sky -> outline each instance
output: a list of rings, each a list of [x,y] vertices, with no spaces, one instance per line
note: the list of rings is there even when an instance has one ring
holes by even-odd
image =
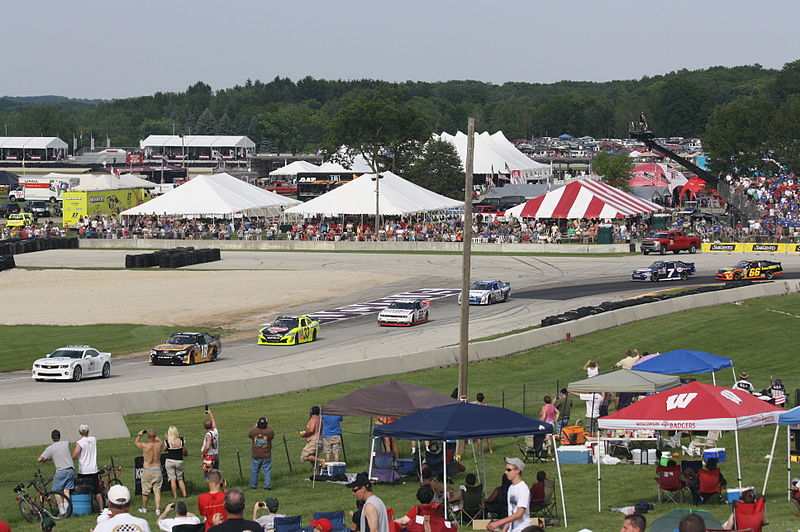
[[[501,84],[505,82],[606,81],[664,74],[674,70],[755,64],[774,69],[800,58],[800,39],[797,32],[800,4],[797,0],[663,0],[659,2],[606,0],[406,0],[393,2],[356,0],[241,0],[228,3],[208,0],[64,1],[44,0],[37,2],[5,2],[2,9],[5,52],[0,73],[0,95],[14,96],[57,95],[79,98],[118,98],[181,91],[201,80],[216,90],[244,84],[247,79],[268,81],[276,77],[300,78],[438,81],[469,79]]]

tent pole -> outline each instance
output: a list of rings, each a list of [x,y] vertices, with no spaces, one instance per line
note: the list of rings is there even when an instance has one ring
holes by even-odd
[[[737,380],[735,370],[733,363],[731,367],[733,376],[733,382],[736,382]]]
[[[484,498],[486,496],[487,474],[486,462],[485,453],[483,449],[483,446],[481,446],[481,453],[483,469],[483,488],[482,490]]]
[[[375,443],[375,439],[374,434],[372,430],[373,422],[372,418],[370,418],[370,438],[371,442],[370,447],[371,448],[369,460],[368,474],[368,478],[372,479],[372,471],[374,451]]]
[[[712,372],[712,382],[715,386],[716,384],[715,372]]]
[[[739,445],[738,428],[734,431],[735,437],[736,452],[737,466],[737,474],[738,488],[742,489],[741,467],[740,460]]]
[[[474,440],[469,440],[470,442],[470,448],[471,446],[474,462],[475,468],[478,473],[478,479],[480,482],[480,470],[478,466],[477,455],[475,449]]]
[[[775,432],[773,438],[770,454],[763,487],[762,491],[762,495],[766,496],[767,485],[774,456],[778,435],[780,425],[776,424]]]
[[[790,426],[787,425],[787,486],[791,487],[791,445]],[[787,500],[791,501],[791,491],[787,490]]]
[[[565,529],[568,525],[567,518],[567,512],[565,502],[564,492],[562,479],[562,475],[560,465],[560,461],[558,455],[557,443],[557,439],[554,434],[550,434],[553,439],[553,446],[557,470],[558,479],[559,483],[559,487],[562,505],[562,509],[564,517],[564,525]]]
[[[443,473],[444,485],[443,487],[444,515],[446,521],[449,512],[448,509],[448,497],[447,474],[447,450],[446,446],[447,440],[443,438],[442,442],[443,462]]]
[[[597,473],[597,482],[598,512],[602,512],[601,508],[602,504],[601,499],[601,468],[600,447],[602,444],[602,437],[599,431],[599,426],[598,428],[598,445],[596,449]]]

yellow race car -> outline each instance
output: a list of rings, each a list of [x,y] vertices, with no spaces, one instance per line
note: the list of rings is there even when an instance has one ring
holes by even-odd
[[[315,341],[319,333],[319,322],[306,316],[279,316],[275,321],[261,329],[258,338],[258,345],[293,345]]]

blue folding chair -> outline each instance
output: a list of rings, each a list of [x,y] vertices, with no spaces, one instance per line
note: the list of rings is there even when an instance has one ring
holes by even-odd
[[[295,516],[285,517],[278,517],[274,518],[274,532],[301,532],[302,530],[301,521],[302,519],[300,515]]]
[[[316,512],[312,515],[314,520],[325,518],[331,521],[333,528],[333,532],[340,532],[348,529],[344,522],[344,510],[328,512]]]

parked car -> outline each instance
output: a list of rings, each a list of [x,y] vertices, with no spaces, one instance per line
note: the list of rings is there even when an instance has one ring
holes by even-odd
[[[676,254],[683,250],[685,250],[694,255],[701,245],[700,237],[693,235],[687,235],[684,231],[676,230],[660,231],[653,236],[642,240],[641,247],[643,254],[646,255],[652,252],[659,252],[662,256],[668,251]]]
[[[30,213],[22,212],[8,215],[7,221],[6,223],[7,227],[24,227],[28,225],[32,225],[34,222],[34,216]]]
[[[48,205],[45,201],[37,200],[26,200],[24,204],[24,210],[32,214],[36,217],[46,217],[50,216],[50,210]]]
[[[3,204],[0,204],[0,218],[7,218],[11,214],[16,214],[20,212],[20,208],[18,204],[14,203],[7,203]]]

